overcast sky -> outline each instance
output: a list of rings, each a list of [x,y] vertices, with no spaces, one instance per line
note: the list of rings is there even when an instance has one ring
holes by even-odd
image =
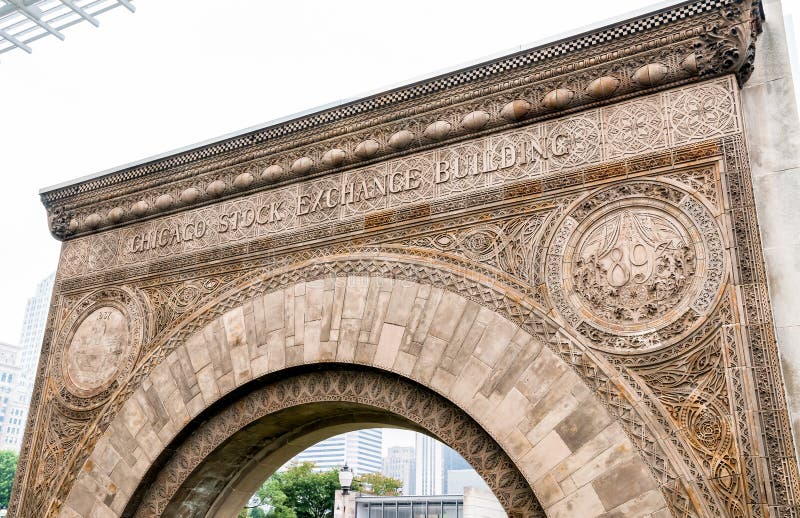
[[[408,0],[402,2],[209,0],[135,0],[135,15],[120,7],[101,16],[98,30],[86,22],[65,30],[66,41],[48,38],[32,43],[33,55],[18,51],[0,54],[0,233],[1,242],[0,341],[17,343],[26,299],[33,294],[36,283],[56,268],[60,244],[49,235],[44,210],[37,197],[39,189],[318,106],[426,75],[500,52],[510,51],[560,33],[574,30],[644,7],[641,0],[533,2],[494,0],[487,2]],[[800,0],[787,0],[783,8],[800,20]]]

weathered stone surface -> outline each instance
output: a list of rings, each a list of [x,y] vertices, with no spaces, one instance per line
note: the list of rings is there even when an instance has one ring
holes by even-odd
[[[171,157],[43,193],[53,235],[64,240],[39,384],[11,507],[16,516],[195,516],[237,509],[263,478],[304,445],[343,429],[379,423],[429,432],[455,447],[474,463],[512,516],[776,516],[798,507],[798,476],[786,410],[798,404],[784,395],[776,344],[795,341],[793,250],[793,154],[768,147],[793,127],[789,118],[770,120],[789,84],[772,57],[739,98],[738,87],[752,73],[753,44],[761,27],[760,4],[694,1],[555,44],[493,61]],[[796,387],[795,354],[783,354],[786,387]]]
[[[800,247],[796,225],[797,217],[797,199],[800,194],[797,176],[800,171],[800,122],[797,115],[797,99],[795,99],[781,2],[773,0],[764,2],[764,11],[770,21],[760,39],[753,74],[741,91],[750,169],[753,179],[753,195],[758,215],[758,233],[764,248],[763,256],[766,267],[766,279],[756,279],[760,285],[754,290],[763,293],[764,284],[768,285],[773,318],[771,323],[763,302],[759,305],[759,322],[775,328],[788,408],[794,431],[795,458],[798,454],[796,446],[800,440],[800,358],[797,352],[797,341],[800,336],[800,319],[796,310],[800,303],[800,265],[797,260]],[[771,336],[771,329],[753,331],[754,337]],[[771,364],[778,363],[777,355],[763,360]]]

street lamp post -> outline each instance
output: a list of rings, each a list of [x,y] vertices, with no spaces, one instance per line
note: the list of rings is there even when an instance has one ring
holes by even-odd
[[[349,493],[353,478],[353,473],[351,469],[345,464],[340,470],[338,475],[342,493],[342,511],[343,518],[347,518],[346,511],[346,497]]]

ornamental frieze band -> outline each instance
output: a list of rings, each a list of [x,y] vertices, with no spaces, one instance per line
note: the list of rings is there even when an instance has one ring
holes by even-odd
[[[773,221],[760,219],[764,202],[754,185],[767,122],[755,115],[748,83],[760,78],[757,38],[770,29],[761,3],[748,0],[695,0],[359,100],[42,191],[51,233],[63,243],[34,398],[10,509],[13,517],[236,516],[256,487],[311,439],[378,424],[426,432],[453,447],[477,469],[511,518],[592,516],[649,517],[786,517],[800,515],[800,478],[791,422],[792,393],[784,381],[774,311],[777,292],[768,281],[763,244],[775,229]]]
[[[702,138],[707,139],[735,134],[742,128],[733,98],[733,79],[727,78],[685,88],[680,95],[666,93],[646,97],[604,109],[506,132],[470,142],[389,161],[379,165],[360,168],[281,188],[111,232],[97,238],[79,238],[65,243],[62,267],[64,275],[70,277],[210,247],[346,220],[363,221],[366,214],[480,192],[527,179],[541,179],[646,151],[657,151],[691,143],[697,139],[696,128],[703,127]]]

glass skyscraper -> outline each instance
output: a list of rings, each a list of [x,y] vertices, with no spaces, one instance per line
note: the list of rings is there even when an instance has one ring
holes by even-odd
[[[387,455],[383,460],[383,474],[403,481],[403,485],[402,490],[404,495],[413,495],[416,491],[415,485],[416,479],[416,457],[415,448],[412,446],[405,447],[401,446],[388,447]]]
[[[26,406],[29,404],[33,389],[39,357],[45,330],[54,281],[55,274],[54,272],[38,284],[34,296],[28,299],[25,312],[19,346],[21,350],[21,355],[19,359],[22,378],[20,388],[25,397]]]
[[[435,439],[426,435],[417,433],[416,436],[416,457],[415,490],[415,495],[439,495],[443,494],[443,488],[444,458],[443,451],[444,445]]]
[[[24,432],[28,403],[23,392],[19,390],[21,386],[21,372],[19,367],[21,348],[8,344],[0,343],[0,449],[6,449],[19,450]]]
[[[20,449],[28,414],[47,318],[55,276],[54,272],[38,284],[34,296],[28,299],[25,311],[19,346],[0,344],[0,449]]]
[[[363,429],[338,435],[322,441],[310,447],[292,459],[290,463],[312,462],[316,464],[315,471],[325,471],[340,467],[346,463],[353,470],[356,475],[367,473],[381,472],[382,466],[382,429]]]

